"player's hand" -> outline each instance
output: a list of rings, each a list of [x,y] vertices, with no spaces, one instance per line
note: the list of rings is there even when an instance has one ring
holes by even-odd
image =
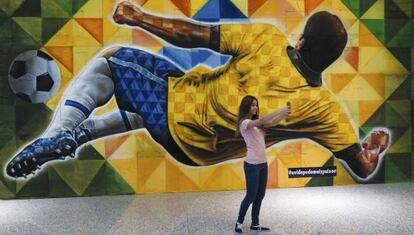
[[[113,16],[114,21],[119,24],[127,24],[132,23],[135,21],[135,17],[143,16],[143,12],[140,7],[128,1],[125,1],[118,4],[114,13]]]

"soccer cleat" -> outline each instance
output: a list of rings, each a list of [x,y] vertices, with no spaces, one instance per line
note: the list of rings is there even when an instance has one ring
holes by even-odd
[[[68,132],[59,132],[56,136],[49,138],[40,138],[35,141],[31,144],[26,147],[13,158],[8,164],[6,168],[6,171],[9,176],[17,178],[22,177],[26,178],[29,175],[40,169],[41,166],[47,162],[60,159],[64,160],[68,156],[73,156],[78,146],[75,140],[72,135]]]
[[[77,143],[78,146],[80,146],[87,142],[89,142],[92,138],[91,139],[91,134],[89,130],[87,129],[81,124],[73,130],[73,134],[74,138]]]

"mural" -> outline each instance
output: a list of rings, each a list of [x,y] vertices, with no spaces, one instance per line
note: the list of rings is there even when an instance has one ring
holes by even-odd
[[[207,0],[203,1],[109,1],[105,0],[75,1],[34,1],[9,1],[0,5],[2,63],[0,70],[3,106],[0,165],[3,171],[0,177],[0,194],[2,198],[46,197],[241,189],[245,185],[242,164],[245,148],[242,138],[235,135],[238,106],[244,95],[254,95],[259,99],[261,116],[291,104],[293,113],[276,127],[266,127],[266,139],[269,168],[268,187],[284,187],[412,181],[412,107],[413,3],[404,1],[377,1],[363,2],[331,0],[313,1],[268,0],[256,1]]]

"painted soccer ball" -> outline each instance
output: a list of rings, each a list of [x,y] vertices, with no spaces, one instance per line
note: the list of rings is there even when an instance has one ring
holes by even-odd
[[[55,61],[47,54],[39,50],[31,50],[19,54],[10,65],[8,79],[10,87],[15,94],[22,99],[32,103],[41,103],[53,97],[60,86],[60,71]]]

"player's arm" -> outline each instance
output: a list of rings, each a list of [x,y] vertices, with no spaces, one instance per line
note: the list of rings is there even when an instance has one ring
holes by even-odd
[[[288,102],[288,105],[284,108],[278,110],[274,112],[270,113],[263,117],[255,120],[250,121],[247,125],[247,128],[257,127],[268,126],[274,126],[284,119],[290,114],[291,110],[290,104]]]
[[[141,7],[126,1],[125,1],[118,4],[113,16],[114,21],[119,24],[126,24],[124,25],[139,27],[153,34],[174,45],[185,48],[193,48],[197,47],[208,48],[218,52],[219,49],[219,43],[213,39],[218,37],[214,33],[218,33],[218,25],[209,25],[197,23],[189,20],[163,17],[154,15],[143,11]]]

